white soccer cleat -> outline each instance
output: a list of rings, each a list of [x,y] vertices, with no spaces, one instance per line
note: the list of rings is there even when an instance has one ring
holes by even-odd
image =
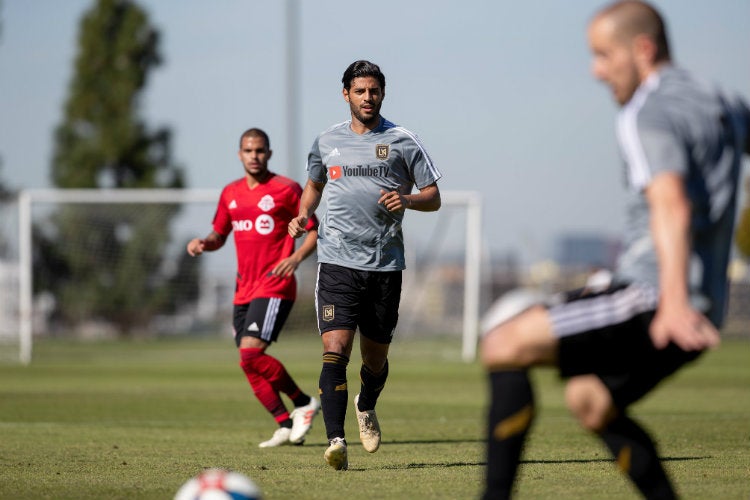
[[[360,411],[358,407],[359,393],[354,399],[355,410],[358,422],[360,439],[365,450],[371,454],[378,450],[381,440],[381,432],[375,410]]]
[[[294,444],[299,444],[303,442],[306,435],[312,427],[313,420],[321,408],[320,402],[316,398],[311,397],[310,403],[304,406],[297,408],[291,412],[290,416],[293,421],[293,424],[289,438],[289,441]]]
[[[259,448],[277,447],[279,446],[292,444],[290,441],[290,436],[292,429],[284,427],[279,427],[274,433],[270,439],[259,444]]]
[[[346,441],[342,438],[338,437],[333,439],[329,442],[329,446],[324,453],[324,457],[328,465],[337,470],[348,470],[348,458]]]

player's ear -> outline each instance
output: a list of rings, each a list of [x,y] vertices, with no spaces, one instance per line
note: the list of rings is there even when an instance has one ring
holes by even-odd
[[[636,64],[642,76],[646,75],[652,69],[656,59],[658,49],[653,39],[644,34],[640,34],[633,37],[632,46],[633,56]]]
[[[268,149],[267,151],[267,155],[266,160],[270,159],[272,155],[273,151],[274,150]]]
[[[342,94],[346,102],[349,102],[349,91],[345,88],[342,89]]]

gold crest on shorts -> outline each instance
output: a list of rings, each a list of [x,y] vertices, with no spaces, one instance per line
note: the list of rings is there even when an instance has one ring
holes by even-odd
[[[377,144],[376,147],[376,155],[377,159],[384,160],[388,158],[390,145],[384,144]]]
[[[322,308],[322,319],[325,321],[332,321],[334,318],[334,305],[324,305]]]

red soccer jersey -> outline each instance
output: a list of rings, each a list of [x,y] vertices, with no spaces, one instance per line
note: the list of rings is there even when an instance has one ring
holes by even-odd
[[[213,230],[226,237],[233,230],[238,266],[234,304],[243,304],[257,298],[278,298],[294,300],[296,296],[296,281],[294,277],[284,278],[271,275],[271,271],[281,260],[290,256],[295,251],[295,240],[288,235],[287,228],[289,221],[298,214],[302,189],[299,184],[286,177],[272,173],[267,181],[251,189],[244,177],[227,185],[222,191],[213,223]],[[313,215],[305,229],[317,228],[317,219]]]

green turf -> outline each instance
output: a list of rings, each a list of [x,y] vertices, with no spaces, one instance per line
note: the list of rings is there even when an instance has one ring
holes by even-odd
[[[326,445],[322,419],[318,419],[304,446],[260,450],[256,444],[271,435],[275,425],[252,395],[240,370],[231,340],[177,340],[82,343],[44,341],[37,343],[31,367],[0,365],[0,499],[48,498],[55,499],[170,499],[181,483],[205,467],[226,467],[246,473],[260,485],[267,499],[371,498],[376,499],[478,498],[484,471],[484,433],[485,381],[479,366],[459,361],[460,340],[397,341],[392,348],[390,379],[377,409],[383,430],[383,444],[377,454],[368,454],[359,446],[353,412],[349,410],[347,428],[350,444],[350,471],[330,471],[322,457]],[[750,498],[750,342],[731,341],[672,379],[633,408],[634,415],[658,436],[662,458],[684,498]],[[601,445],[578,428],[563,407],[561,385],[551,370],[535,371],[540,415],[532,432],[521,468],[517,499],[639,498],[625,479],[620,477]],[[288,336],[272,348],[307,391],[316,388],[320,362],[319,338],[311,334]],[[349,368],[352,397],[357,389],[358,356]]]

